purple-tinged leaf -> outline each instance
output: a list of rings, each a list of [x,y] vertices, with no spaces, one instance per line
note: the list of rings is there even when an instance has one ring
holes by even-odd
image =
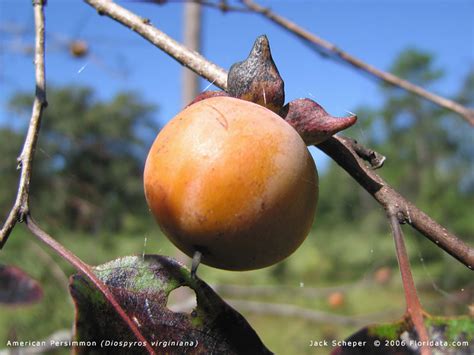
[[[35,303],[42,299],[43,293],[40,284],[29,276],[23,271],[17,267],[14,266],[0,265],[0,304],[15,305],[23,305]]]
[[[94,272],[110,289],[115,297],[157,353],[182,354],[271,354],[244,318],[227,304],[205,283],[197,278],[192,278],[186,268],[171,258],[155,255],[148,255],[144,257],[134,256],[124,257],[94,268]],[[77,341],[92,342],[96,347],[79,347],[75,350],[80,354],[101,351],[107,351],[115,354],[146,353],[145,347],[135,343],[136,339],[101,294],[82,275],[76,274],[71,279],[70,290],[76,306],[75,337]],[[197,305],[191,313],[175,312],[166,307],[169,293],[180,286],[187,286],[195,292]],[[108,347],[101,348],[104,344]]]

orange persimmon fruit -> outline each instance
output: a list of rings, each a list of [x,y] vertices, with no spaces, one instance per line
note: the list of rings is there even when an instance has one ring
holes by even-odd
[[[215,97],[200,101],[189,106],[172,119],[159,133],[150,150],[145,164],[144,177],[145,196],[150,209],[166,236],[182,251],[190,257],[196,250],[202,253],[202,263],[218,268],[230,270],[249,270],[261,268],[277,263],[293,253],[305,239],[311,228],[318,198],[318,176],[314,162],[304,142],[295,130],[277,114],[254,103],[230,97]]]
[[[330,308],[337,309],[342,307],[345,303],[345,297],[343,293],[339,291],[335,291],[330,294],[327,299],[327,302]]]

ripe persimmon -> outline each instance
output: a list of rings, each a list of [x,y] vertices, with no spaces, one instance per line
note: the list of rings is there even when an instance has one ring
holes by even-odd
[[[250,102],[230,97],[219,96],[202,100],[187,107],[170,121],[159,133],[151,148],[146,161],[144,173],[144,183],[146,199],[151,211],[167,237],[181,250],[191,257],[198,250],[202,256],[202,263],[219,268],[231,270],[248,270],[262,268],[279,262],[295,251],[305,239],[311,228],[318,198],[318,176],[314,162],[304,142],[297,132],[278,115],[266,108]]]

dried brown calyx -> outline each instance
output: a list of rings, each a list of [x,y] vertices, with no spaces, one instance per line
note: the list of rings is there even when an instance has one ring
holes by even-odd
[[[253,102],[265,107],[277,113],[281,110],[285,100],[284,83],[273,60],[267,36],[263,35],[257,38],[247,59],[244,61],[236,63],[230,68],[228,75],[228,95],[241,99]]]
[[[358,120],[356,115],[340,118],[331,116],[316,102],[307,98],[296,99],[284,105],[285,95],[284,82],[280,75],[272,57],[269,42],[266,36],[262,35],[257,38],[247,59],[236,63],[229,69],[227,84],[227,92],[221,91],[207,91],[200,94],[190,105],[202,100],[218,96],[229,96],[257,103],[278,114],[290,124],[300,134],[307,146],[321,143],[337,133],[353,125]]]

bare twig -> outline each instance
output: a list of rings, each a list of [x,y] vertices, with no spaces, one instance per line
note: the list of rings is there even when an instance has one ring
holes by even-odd
[[[47,106],[46,97],[45,68],[44,61],[45,36],[44,35],[44,0],[35,0],[33,3],[35,23],[35,53],[34,58],[35,72],[36,90],[29,127],[21,153],[18,159],[18,165],[21,170],[18,190],[15,202],[0,232],[0,250],[4,246],[12,230],[18,221],[21,221],[25,215],[29,212],[29,191],[33,159],[37,141],[43,109]]]
[[[25,222],[28,228],[39,240],[47,245],[60,256],[71,264],[76,270],[85,275],[104,296],[114,309],[137,338],[137,340],[144,343],[147,350],[150,354],[155,354],[154,350],[141,333],[136,325],[125,312],[106,285],[96,276],[89,265],[84,262],[70,251],[64,247],[58,242],[39,227],[28,213],[25,217]]]
[[[440,106],[456,113],[472,125],[474,125],[474,110],[441,96],[430,92],[410,82],[390,73],[385,72],[370,65],[342,50],[332,43],[315,35],[299,26],[295,23],[250,0],[242,0],[243,3],[250,9],[264,16],[273,22],[297,36],[305,41],[310,43],[325,51],[329,52],[358,69],[362,70],[392,85],[398,86],[411,93],[415,94]]]
[[[469,268],[472,269],[474,265],[474,249],[466,244],[445,228],[436,222],[397,192],[372,170],[367,167],[362,160],[354,150],[353,145],[353,140],[349,138],[339,136],[336,136],[316,146],[328,155],[345,170],[366,190],[387,210],[394,208],[405,223],[409,224],[441,248],[457,259]]]
[[[406,222],[447,252],[471,269],[474,264],[474,250],[429,217],[399,194],[370,169],[366,166],[353,148],[349,139],[336,136],[317,146],[332,158],[344,169],[385,208],[389,206],[396,206],[404,216]],[[143,19],[109,0],[84,0],[98,10],[101,14],[106,15],[138,33],[144,38],[157,46],[181,63],[224,90],[227,89],[226,71],[180,44],[149,24]]]
[[[97,10],[99,14],[103,14],[108,16],[128,27],[168,54],[173,58],[183,65],[189,68],[217,86],[222,87],[226,87],[227,76],[225,70],[208,61],[198,53],[189,50],[161,31],[151,25],[148,19],[140,17],[111,1],[97,0],[84,0]]]
[[[413,324],[418,335],[419,339],[422,343],[421,350],[421,355],[427,355],[431,354],[430,348],[428,346],[429,336],[426,328],[424,324],[424,317],[422,307],[417,294],[416,288],[411,271],[410,264],[405,245],[403,235],[397,215],[398,212],[394,209],[388,209],[387,214],[394,239],[397,256],[405,295],[406,305],[406,312]]]

